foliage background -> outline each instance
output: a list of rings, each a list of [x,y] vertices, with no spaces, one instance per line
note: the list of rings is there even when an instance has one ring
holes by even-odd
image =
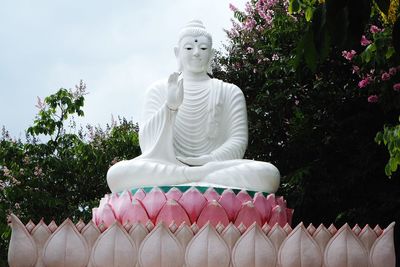
[[[226,53],[218,52],[213,67],[215,77],[238,85],[244,92],[248,106],[250,140],[246,157],[271,162],[281,170],[282,184],[278,194],[285,195],[291,207],[295,209],[294,223],[300,222],[340,226],[344,223],[386,227],[391,221],[400,221],[400,181],[397,167],[400,162],[400,89],[398,0],[391,1],[343,0],[339,1],[293,0],[252,0],[242,12],[231,5],[234,14],[232,29],[227,30]],[[78,130],[74,124],[74,116],[83,116],[85,86],[82,82],[73,90],[61,89],[38,104],[39,112],[24,141],[12,139],[4,128],[0,142],[0,235],[0,259],[6,259],[7,245],[10,231],[6,224],[6,215],[13,211],[25,222],[30,219],[37,222],[43,217],[60,223],[66,218],[90,220],[92,207],[97,206],[100,197],[108,191],[105,180],[107,169],[118,160],[135,157],[140,153],[138,142],[138,128],[135,123],[121,119],[104,128],[88,126]],[[396,248],[399,248],[400,231],[395,227]],[[0,260],[0,266],[6,266],[6,260]]]
[[[227,31],[229,42],[226,47],[228,52],[217,57],[214,76],[241,86],[247,100],[249,121],[250,140],[246,157],[273,162],[280,170],[283,176],[279,194],[284,194],[295,210],[293,221],[327,225],[334,223],[339,226],[345,223],[386,227],[389,223],[400,219],[400,181],[397,166],[400,161],[400,133],[399,128],[400,102],[400,80],[398,34],[398,1],[389,1],[385,9],[380,1],[356,1],[262,0],[249,2],[243,11],[231,6],[235,17],[232,28]],[[396,248],[400,246],[400,230],[396,227]],[[359,83],[367,79],[368,84]]]
[[[37,223],[44,217],[46,224],[53,220],[59,225],[68,217],[75,221],[82,219],[86,222],[90,220],[92,208],[98,206],[100,198],[109,192],[106,182],[106,175],[108,168],[119,160],[132,158],[140,155],[140,149],[138,143],[138,124],[122,119],[113,122],[104,129],[88,125],[85,129],[77,129],[75,125],[75,116],[83,116],[85,86],[82,82],[73,90],[60,89],[56,93],[38,101],[39,112],[33,124],[27,131],[26,140],[14,140],[4,128],[0,139],[0,235],[0,266],[7,266],[7,247],[11,232],[6,223],[8,214],[14,213],[25,223],[31,220]]]

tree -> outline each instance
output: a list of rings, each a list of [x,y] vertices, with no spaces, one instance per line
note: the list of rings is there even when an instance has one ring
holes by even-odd
[[[282,175],[280,194],[285,194],[289,204],[295,209],[294,220],[312,224],[325,223],[376,224],[387,225],[392,221],[400,218],[400,204],[398,196],[400,192],[400,184],[399,173],[393,173],[391,180],[385,176],[384,167],[388,159],[387,152],[374,141],[376,133],[386,124],[391,125],[397,123],[400,112],[400,93],[393,89],[393,84],[387,86],[387,90],[380,88],[361,90],[358,85],[360,78],[352,69],[353,63],[366,47],[360,44],[362,33],[358,39],[360,49],[351,61],[344,57],[343,49],[338,46],[314,48],[318,51],[304,49],[310,45],[306,39],[310,32],[310,10],[297,14],[288,9],[293,1],[275,0],[261,0],[248,2],[243,12],[232,6],[235,18],[232,28],[227,31],[229,42],[226,47],[227,53],[220,53],[215,62],[214,71],[215,76],[238,85],[244,92],[248,107],[249,129],[249,146],[246,157],[273,162],[280,170]],[[368,101],[369,96],[382,93],[389,96],[380,95],[382,102]],[[386,71],[390,69],[392,61],[385,60],[379,68]],[[380,21],[377,14],[366,22],[375,24]],[[318,8],[322,5],[328,5],[328,0],[325,4],[309,0]],[[313,9],[312,15],[313,21],[318,19],[318,12]],[[387,38],[382,47],[390,48]],[[351,1],[336,1],[350,6]],[[361,29],[360,33],[369,31],[369,26]],[[394,76],[390,82],[394,83],[399,76]],[[317,53],[324,53],[324,57],[317,57]],[[299,49],[299,41],[304,42]],[[364,65],[359,65],[361,73]]]
[[[0,140],[0,226],[1,242],[0,259],[7,259],[7,244],[10,234],[10,230],[5,223],[7,214],[14,213],[20,217],[22,221],[32,220],[38,222],[43,216],[47,220],[53,219],[59,224],[68,217],[74,220],[81,218],[86,221],[90,220],[92,208],[96,207],[101,197],[109,191],[106,182],[106,175],[108,168],[119,160],[133,158],[140,154],[140,150],[138,142],[138,127],[135,123],[122,119],[107,126],[105,130],[88,125],[85,129],[76,129],[73,116],[83,116],[84,97],[86,85],[82,82],[73,90],[62,89],[38,102],[39,111],[32,126],[27,129],[25,142],[12,139],[4,128]],[[0,261],[0,266],[7,264]],[[46,140],[41,142],[39,138]]]

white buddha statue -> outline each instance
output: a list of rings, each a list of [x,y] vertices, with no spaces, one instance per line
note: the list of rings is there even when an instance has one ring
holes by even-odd
[[[280,176],[278,169],[270,163],[242,159],[248,142],[248,131],[246,105],[243,93],[237,86],[215,79],[211,79],[207,73],[212,57],[212,37],[205,29],[201,21],[191,21],[180,31],[178,46],[174,49],[180,68],[180,73],[172,73],[167,80],[154,83],[148,90],[145,99],[144,122],[140,127],[139,138],[142,155],[131,160],[118,162],[109,169],[107,176],[107,181],[112,193],[138,187],[173,185],[183,185],[206,186],[241,189],[268,192],[274,192],[279,188]]]

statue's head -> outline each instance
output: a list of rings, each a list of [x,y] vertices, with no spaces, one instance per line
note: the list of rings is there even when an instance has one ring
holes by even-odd
[[[192,20],[180,31],[178,45],[175,49],[175,54],[178,60],[179,67],[180,71],[187,71],[195,73],[209,72],[210,65],[212,58],[213,54],[212,45],[212,39],[211,34],[207,32],[202,22],[198,20]]]

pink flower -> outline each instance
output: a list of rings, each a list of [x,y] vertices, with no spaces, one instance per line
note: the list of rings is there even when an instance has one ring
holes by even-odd
[[[231,2],[229,5],[230,10],[234,12],[236,12],[238,10],[237,7],[235,7]]]
[[[396,74],[397,73],[397,69],[393,67],[389,69],[389,74],[392,76]]]
[[[244,28],[248,31],[254,30],[253,29],[256,25],[256,21],[252,18],[248,19],[247,18],[245,22],[244,23]]]
[[[359,88],[363,88],[367,86],[368,85],[370,81],[370,77],[369,76],[365,78],[360,81],[359,82],[358,84]]]
[[[342,56],[346,59],[350,61],[351,61],[354,56],[356,55],[356,51],[354,50],[348,51],[344,50],[343,52],[342,50]]]
[[[273,54],[272,59],[274,61],[275,61],[279,60],[279,56],[277,54]]]
[[[253,10],[254,11],[252,6],[251,6],[250,2],[246,2],[245,6],[245,10],[247,13],[248,14],[253,14]]]
[[[157,225],[162,221],[168,225],[174,222],[177,226],[184,222],[186,225],[197,224],[200,228],[209,221],[214,227],[221,222],[225,227],[231,222],[238,226],[242,224],[247,227],[251,225],[255,222],[260,226],[268,222],[272,226],[278,223],[282,227],[289,222],[290,217],[286,218],[285,214],[291,214],[293,211],[287,208],[285,200],[281,197],[275,197],[274,193],[264,197],[262,193],[258,192],[252,198],[247,192],[243,190],[236,195],[231,189],[224,190],[220,196],[213,188],[209,188],[204,194],[192,187],[183,193],[178,188],[172,188],[167,194],[158,188],[153,188],[153,190],[147,194],[140,188],[140,192],[145,195],[142,202],[136,198],[136,193],[132,196],[130,192],[126,191],[121,194],[106,195],[101,200],[98,208],[93,209],[93,221],[98,225],[103,224],[106,229],[116,221],[118,221],[124,225],[137,223],[146,224],[150,220]],[[153,220],[149,215],[156,211]],[[166,196],[172,197],[166,201]],[[3,185],[0,179],[0,187]]]
[[[382,80],[385,81],[389,80],[390,78],[390,74],[386,72],[384,72],[381,77]]]
[[[381,29],[374,25],[371,25],[370,30],[370,32],[374,34],[375,33],[377,33],[381,31]]]
[[[366,46],[372,43],[372,41],[367,39],[365,36],[366,35],[362,35],[361,41],[361,45],[364,46]]]
[[[396,91],[400,91],[400,83],[397,83],[393,85],[393,89]]]
[[[379,98],[377,95],[370,95],[367,100],[368,100],[369,103],[374,103],[378,102]]]
[[[354,65],[353,64],[352,71],[353,75],[354,73],[358,73],[360,70],[360,68],[358,66]]]
[[[254,53],[254,49],[251,47],[247,47],[246,51],[248,51],[246,52],[251,54]]]
[[[46,106],[45,104],[39,96],[37,96],[37,105],[36,103],[35,107],[41,110],[43,110]]]

